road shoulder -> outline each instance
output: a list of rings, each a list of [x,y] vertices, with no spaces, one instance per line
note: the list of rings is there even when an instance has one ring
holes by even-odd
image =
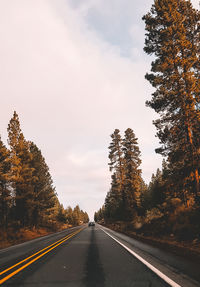
[[[138,241],[128,236],[118,232],[112,230],[104,226],[101,226],[101,228],[123,244],[128,248],[140,256],[146,261],[156,268],[161,272],[178,284],[181,286],[194,287],[200,286],[199,285],[199,283],[195,280],[181,272],[181,271],[177,269],[173,266],[171,266],[166,262],[164,258],[165,252],[163,252],[163,258],[157,256],[158,252],[158,248],[152,247],[151,254],[147,251],[148,249],[148,245],[144,243]]]

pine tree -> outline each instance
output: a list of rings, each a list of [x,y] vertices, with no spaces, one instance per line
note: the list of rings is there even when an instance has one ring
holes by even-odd
[[[121,190],[123,185],[124,179],[124,173],[123,160],[122,141],[120,133],[121,132],[117,129],[115,129],[114,133],[111,135],[112,141],[109,147],[110,152],[109,153],[109,158],[110,162],[109,164],[111,173],[114,170],[118,179],[120,187],[120,191]]]
[[[103,204],[102,208],[101,208],[95,213],[95,217],[96,219],[94,220],[98,222],[105,221],[105,207]]]
[[[196,197],[196,201],[200,194],[199,177],[200,155],[200,86],[199,71],[200,65],[199,56],[200,48],[199,44],[200,32],[199,26],[200,12],[194,9],[190,1],[180,0],[155,0],[150,12],[143,17],[146,25],[146,37],[144,50],[148,54],[155,54],[155,59],[152,63],[151,73],[146,74],[146,78],[156,90],[152,95],[152,100],[147,102],[147,106],[152,108],[161,116],[154,123],[158,131],[157,135],[162,146],[155,151],[167,157],[173,180],[181,191],[188,191]]]
[[[22,133],[21,130],[20,125],[19,118],[15,110],[13,116],[11,119],[8,126],[8,143],[11,149],[12,154],[13,153],[16,153],[16,150],[19,144],[19,140]]]
[[[85,223],[89,222],[89,217],[87,213],[88,212],[84,212],[84,223]]]
[[[0,226],[4,227],[5,229],[8,225],[9,212],[11,208],[11,192],[9,180],[10,165],[9,160],[9,152],[7,148],[5,146],[0,137]]]
[[[74,224],[75,225],[79,225],[80,223],[81,217],[81,213],[79,205],[76,205],[74,208],[73,212]]]
[[[20,126],[19,117],[15,111],[13,117],[10,121],[8,128],[8,142],[10,146],[10,162],[11,166],[10,175],[10,181],[12,182],[12,186],[14,191],[15,207],[15,217],[19,222],[21,226],[29,225],[32,214],[32,207],[33,187],[32,182],[33,184],[33,169],[31,165],[32,156],[29,149],[29,144],[25,139],[21,131]]]
[[[94,221],[97,222],[98,220],[98,212],[95,212],[94,215]]]
[[[73,211],[71,207],[72,206],[69,206],[65,209],[67,221],[68,224],[73,224]]]
[[[151,201],[151,207],[158,207],[164,202],[165,198],[164,186],[163,182],[163,178],[161,170],[158,168],[155,176],[153,173],[151,181],[149,185],[149,189],[148,192],[150,193]]]
[[[124,216],[126,220],[130,220],[134,218],[133,217],[138,215],[139,207],[140,207],[140,203],[141,177],[141,169],[139,169],[139,167],[141,163],[140,155],[141,153],[138,146],[137,139],[132,129],[128,128],[125,132],[125,136],[123,140],[124,163],[125,169],[125,180],[124,187],[125,201],[125,205]]]
[[[34,170],[32,175],[34,179],[33,186],[33,199],[32,208],[33,214],[32,218],[31,225],[37,226],[43,224],[47,224],[51,216],[52,218],[52,212],[55,213],[56,200],[56,196],[55,189],[53,186],[53,181],[50,174],[49,169],[41,152],[37,146],[33,142],[29,142],[30,150],[32,156],[31,165]],[[60,209],[59,202],[58,203],[58,210]]]
[[[109,214],[119,219],[123,217],[122,213],[123,213],[125,201],[124,188],[125,173],[124,166],[124,157],[122,147],[122,140],[119,129],[115,129],[114,133],[111,135],[112,141],[109,147],[110,152],[109,153],[109,157],[110,163],[109,161],[110,170],[113,174],[111,176],[112,181],[111,184],[111,188],[107,196],[105,206],[105,216]],[[109,202],[110,200],[110,204],[109,206]],[[109,208],[111,209],[109,212]]]
[[[58,222],[62,223],[66,223],[67,221],[66,213],[62,204],[59,204],[58,212],[57,217]]]
[[[105,217],[108,219],[112,221],[114,220],[118,220],[122,218],[123,212],[122,191],[121,191],[119,183],[117,179],[116,173],[113,173],[111,177],[112,181],[111,182],[111,186],[110,190],[107,194],[105,201]]]

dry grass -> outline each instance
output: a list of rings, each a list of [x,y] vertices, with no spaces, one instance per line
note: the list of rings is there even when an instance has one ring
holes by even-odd
[[[30,229],[26,228],[22,228],[18,230],[17,231],[11,228],[9,228],[5,231],[0,230],[0,249],[2,249],[10,246],[28,241],[36,238],[50,234],[54,232],[48,228],[36,228]],[[59,227],[57,231],[60,231],[65,229],[71,227],[71,225],[64,224],[60,226]]]

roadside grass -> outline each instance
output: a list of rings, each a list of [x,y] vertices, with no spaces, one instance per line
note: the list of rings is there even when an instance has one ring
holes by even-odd
[[[6,248],[10,246],[25,242],[39,237],[43,236],[59,231],[72,227],[72,225],[66,224],[62,224],[64,225],[60,225],[55,229],[54,227],[53,229],[45,227],[31,228],[21,228],[16,230],[15,228],[10,227],[5,230],[4,231],[0,229],[0,249]]]

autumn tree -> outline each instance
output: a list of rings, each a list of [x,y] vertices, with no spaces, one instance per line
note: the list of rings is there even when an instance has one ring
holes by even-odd
[[[87,213],[80,209],[79,205],[76,205],[73,210],[73,223],[74,225],[78,225],[83,223],[87,223],[89,221],[89,217]]]
[[[32,177],[33,175],[34,180],[32,184],[33,188],[32,201],[32,212],[31,225],[37,226],[42,224],[47,224],[49,219],[52,215],[52,213],[59,213],[59,218],[61,219],[63,211],[63,207],[59,205],[59,200],[57,206],[57,211],[55,211],[56,201],[56,195],[55,188],[53,185],[53,181],[49,171],[49,168],[40,150],[33,142],[29,142],[30,150],[31,156],[32,154],[31,166],[33,169]]]
[[[15,219],[19,221],[20,225],[23,226],[27,225],[32,215],[32,209],[33,187],[32,183],[34,182],[33,171],[34,170],[31,166],[32,155],[31,155],[28,142],[26,141],[20,127],[19,117],[15,111],[14,114],[8,126],[8,141],[10,148],[10,163],[11,167],[10,172],[10,179],[9,179],[12,184],[13,192],[14,190]]]
[[[132,129],[128,128],[125,132],[125,135],[123,141],[124,164],[125,168],[125,179],[124,188],[123,186],[125,197],[124,216],[126,220],[130,220],[134,218],[133,217],[138,215],[140,204],[141,179],[141,169],[139,169],[141,162],[140,156],[141,152],[140,152],[137,140],[138,140],[135,135]]]
[[[124,172],[123,157],[122,144],[122,140],[119,129],[115,129],[114,133],[111,135],[112,141],[109,146],[109,158],[110,162],[109,163],[110,170],[111,172],[114,171],[116,175],[119,185],[120,190],[122,190],[122,188],[124,181]]]
[[[117,178],[116,173],[113,173],[111,177],[111,186],[110,190],[107,194],[105,200],[105,217],[108,219],[113,220],[122,219],[123,209],[122,190],[119,188],[121,187]]]
[[[90,222],[89,221],[89,216],[87,212],[84,212],[84,223]]]
[[[10,167],[9,158],[9,151],[3,143],[0,137],[0,226],[6,228],[8,225],[9,210],[11,209],[11,190],[9,180]]]
[[[95,214],[96,218],[104,218],[105,221],[128,220],[132,220],[134,216],[138,215],[140,207],[140,192],[145,188],[145,184],[141,177],[141,171],[139,167],[141,163],[140,156],[140,151],[138,146],[137,139],[132,129],[128,128],[125,132],[125,136],[122,140],[119,129],[115,129],[114,133],[111,135],[112,141],[109,147],[109,164],[111,173],[111,187],[106,197],[104,206],[104,210],[103,214],[101,209]]]
[[[100,222],[105,219],[105,206],[103,205],[96,213],[95,211],[94,218],[96,222]]]
[[[98,212],[95,212],[94,215],[94,221],[97,222],[98,220]]]
[[[115,129],[113,134],[111,136],[112,141],[111,142],[109,146],[109,161],[110,159],[109,166],[111,173],[112,171],[111,180],[111,186],[110,190],[107,195],[105,203],[105,214],[108,217],[122,218],[122,213],[124,209],[125,200],[124,187],[125,174],[124,165],[124,157],[122,147],[122,140],[119,129]]]
[[[151,179],[151,180],[146,191],[142,194],[142,206],[146,211],[151,209],[154,208],[158,208],[163,210],[162,204],[165,202],[166,196],[165,187],[163,177],[163,172],[158,168],[155,175],[153,172]]]
[[[67,222],[69,224],[73,224],[73,210],[71,206],[69,206],[65,209]]]
[[[146,79],[151,83],[155,90],[150,101],[147,101],[147,105],[155,110],[161,117],[153,122],[157,129],[157,135],[162,146],[155,151],[167,157],[169,167],[173,181],[178,189],[195,197],[196,201],[200,198],[199,178],[200,156],[200,88],[199,69],[200,65],[199,56],[199,47],[200,30],[199,26],[200,12],[194,9],[190,1],[180,0],[155,0],[150,12],[143,17],[146,25],[146,36],[144,49],[147,54],[154,55],[155,59],[151,65],[151,73],[146,73]]]
[[[62,204],[59,204],[58,213],[57,212],[57,217],[56,217],[59,222],[62,223],[66,223],[67,222],[67,218],[65,210]]]
[[[65,210],[67,223],[73,225],[78,225],[83,223],[87,223],[89,221],[89,217],[87,213],[80,209],[79,205],[76,205],[73,210],[69,205]]]

